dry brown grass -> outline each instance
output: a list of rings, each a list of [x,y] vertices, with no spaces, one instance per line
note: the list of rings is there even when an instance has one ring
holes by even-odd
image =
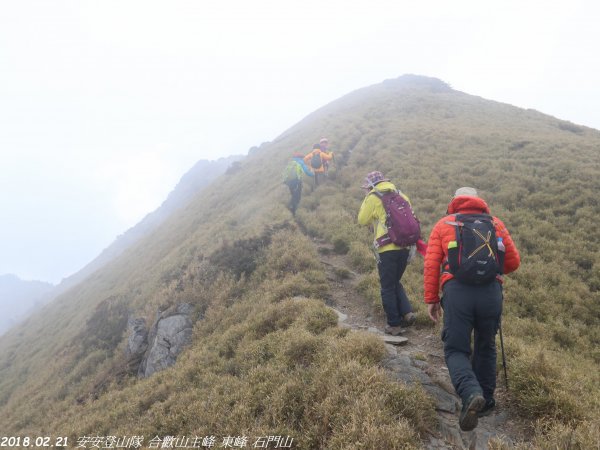
[[[519,415],[540,420],[528,445],[538,448],[562,448],[567,441],[575,448],[591,448],[598,443],[600,338],[600,229],[596,226],[600,211],[597,194],[600,190],[600,133],[536,113],[454,92],[435,82],[412,82],[405,80],[392,81],[353,93],[313,114],[253,154],[165,222],[163,226],[0,340],[0,430],[15,434],[160,434],[288,434],[298,438],[299,448],[353,448],[359,441],[366,448],[419,447],[419,435],[434,411],[422,390],[390,382],[377,365],[383,349],[369,337],[335,328],[335,318],[323,305],[328,285],[312,243],[294,225],[285,205],[288,195],[278,176],[294,150],[309,149],[316,136],[328,135],[338,156],[330,179],[313,192],[305,188],[297,219],[310,236],[317,236],[334,244],[344,240],[354,269],[367,275],[360,292],[377,304],[378,293],[368,231],[354,224],[362,196],[360,180],[370,170],[381,169],[409,196],[423,224],[424,236],[444,213],[451,193],[460,185],[474,185],[509,228],[522,253],[523,267],[506,283],[504,323],[512,384],[510,399]],[[204,319],[195,326],[194,341],[175,366],[146,380],[116,377],[98,399],[77,404],[77,398],[88,398],[96,380],[114,366],[125,345],[102,332],[120,324],[107,310],[99,318],[97,340],[79,340],[95,310],[109,298],[120,298],[130,314],[152,320],[159,306],[191,301]],[[410,266],[403,283],[414,303],[419,303],[422,296],[421,266]],[[277,224],[282,227],[265,242],[251,246]]]

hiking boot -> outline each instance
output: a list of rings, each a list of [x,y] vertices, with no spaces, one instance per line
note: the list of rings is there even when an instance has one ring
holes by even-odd
[[[495,398],[490,398],[492,399],[487,399],[483,408],[479,411],[478,416],[479,418],[487,416],[491,414],[496,405]]]
[[[386,325],[384,330],[385,334],[388,334],[393,336],[397,336],[405,332],[406,330],[399,325],[398,326],[394,326]]]
[[[463,404],[459,419],[459,424],[462,431],[471,431],[478,425],[478,414],[485,406],[486,402],[481,393],[477,392],[471,394]]]
[[[415,323],[416,319],[416,315],[412,312],[408,312],[410,313],[405,314],[402,319],[400,325],[404,327],[408,327],[412,326]]]

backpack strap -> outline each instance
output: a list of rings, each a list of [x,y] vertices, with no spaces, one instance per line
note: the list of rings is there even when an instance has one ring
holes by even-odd
[[[376,250],[380,247],[387,245],[391,243],[391,239],[390,239],[388,234],[387,233],[374,240],[373,245]],[[382,202],[382,199],[385,194],[381,191],[376,188],[373,184],[371,191],[367,194],[370,195],[376,195]],[[386,212],[386,217],[387,215],[387,210]]]
[[[461,254],[461,229],[464,225],[459,214],[453,214],[454,220],[452,221],[448,220],[443,222],[454,227],[455,231],[455,246],[453,247],[448,246],[447,253],[447,258],[444,262],[442,266],[443,268],[443,272],[451,273],[455,272],[458,268],[460,264]]]
[[[375,195],[379,198],[382,199],[385,194],[385,193],[379,190],[374,186],[373,186],[371,191],[370,191],[368,195],[374,194]]]
[[[452,226],[459,227],[464,226],[464,224],[463,222],[455,221],[444,221],[444,223]]]

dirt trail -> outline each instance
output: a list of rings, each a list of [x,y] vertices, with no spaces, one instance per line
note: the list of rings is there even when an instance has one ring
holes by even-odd
[[[410,327],[403,335],[409,341],[401,346],[386,344],[388,355],[383,364],[395,379],[410,383],[419,382],[434,399],[438,416],[438,428],[430,432],[423,440],[423,447],[429,450],[454,449],[470,449],[481,450],[488,449],[489,439],[499,439],[508,445],[524,440],[525,433],[523,427],[513,420],[504,405],[505,390],[500,379],[496,395],[498,405],[492,415],[480,419],[478,427],[472,432],[461,432],[458,423],[458,414],[460,410],[460,400],[455,394],[445,365],[441,340],[437,331],[433,327]],[[340,315],[340,325],[377,334],[384,338],[385,317],[383,311],[379,310],[360,294],[357,287],[364,276],[355,272],[351,269],[346,256],[335,254],[331,245],[315,239],[314,243],[320,255],[321,262],[330,282],[330,296],[326,302]],[[410,299],[413,303],[421,299]]]

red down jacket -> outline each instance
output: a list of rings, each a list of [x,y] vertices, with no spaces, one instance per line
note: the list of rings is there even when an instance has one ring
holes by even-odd
[[[426,303],[436,303],[440,301],[439,292],[444,283],[453,278],[452,274],[446,272],[442,273],[440,269],[443,262],[447,261],[448,243],[456,239],[455,234],[455,227],[444,222],[454,220],[452,216],[448,215],[437,222],[430,235],[424,265],[424,290]],[[497,238],[502,236],[505,247],[505,257],[503,273],[507,274],[517,269],[520,264],[520,255],[508,231],[502,221],[493,216]],[[448,214],[491,214],[486,202],[482,198],[471,196],[458,196],[453,198],[448,207]]]

